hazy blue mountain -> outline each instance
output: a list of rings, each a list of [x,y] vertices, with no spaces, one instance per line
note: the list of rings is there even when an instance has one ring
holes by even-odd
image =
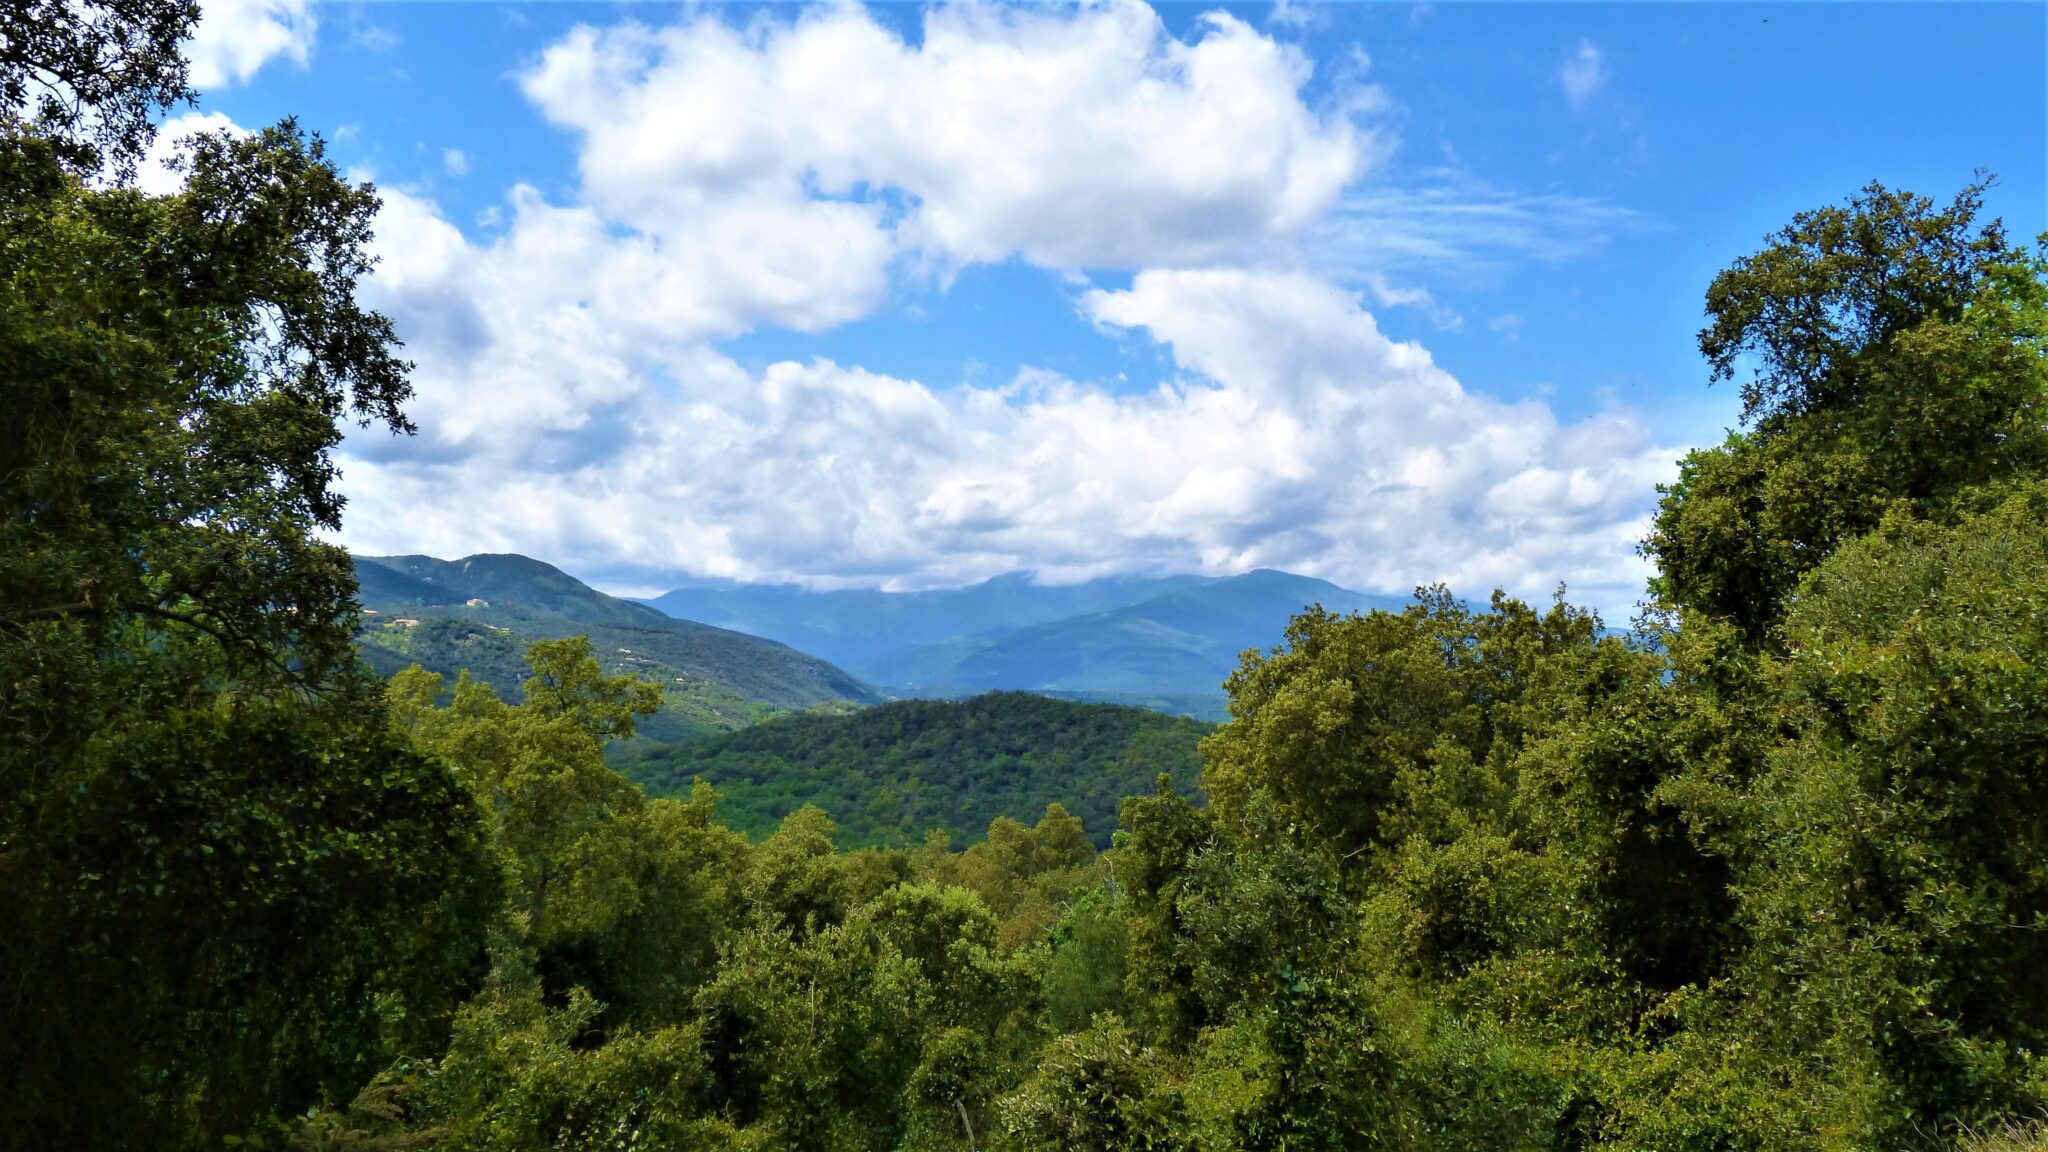
[[[1356,593],[1325,581],[1272,570],[1259,570],[1173,590],[1131,605],[1012,630],[946,663],[958,648],[927,649],[923,662],[906,653],[864,670],[870,678],[902,688],[983,691],[999,688],[1130,694],[1218,693],[1244,649],[1278,645],[1290,618],[1314,603],[1339,612],[1402,608],[1407,598]],[[893,675],[913,672],[917,678],[893,679]]]
[[[1055,699],[1079,702],[1108,704],[1139,708],[1213,724],[1222,724],[1230,719],[1227,695],[1220,692],[1194,692],[1186,693],[1152,692],[1133,693],[1096,691],[1042,690],[1039,694]]]
[[[1028,573],[1013,573],[965,588],[911,592],[884,592],[869,589],[811,592],[794,585],[756,585],[714,580],[692,581],[646,603],[672,616],[771,638],[852,669],[886,657],[974,634],[1001,633],[1036,624],[1125,606],[1205,581],[1203,577],[1188,575],[1151,579],[1112,578],[1064,586],[1037,585]]]
[[[881,701],[880,693],[832,664],[769,639],[671,617],[640,604],[611,597],[542,562],[518,555],[478,555],[450,562],[426,556],[356,557],[360,601],[367,610],[359,644],[372,665],[386,674],[416,662],[451,679],[465,668],[508,698],[517,697],[525,646],[533,640],[587,635],[608,672],[632,672],[663,685],[666,693],[662,712],[641,725],[648,738],[665,740],[733,730],[786,711],[845,709]]]
[[[1226,578],[1187,576],[1147,580],[1103,580],[1061,587],[1039,586],[1022,573],[955,590],[908,593],[861,591],[814,593],[792,586],[761,586],[702,580],[647,602],[667,611],[774,638],[841,663],[868,682],[901,696],[957,697],[995,690],[1027,690],[1128,703],[1214,720],[1222,715],[1221,681],[1235,668],[1240,651],[1279,644],[1288,619],[1312,603],[1340,612],[1404,607],[1408,597],[1361,594],[1321,580],[1269,569]]]
[[[1214,724],[1224,723],[1230,718],[1227,694],[1219,690],[1195,691],[1142,691],[1138,692],[1053,689],[1034,689],[1030,694],[1068,702],[1119,705]],[[949,701],[961,701],[985,694],[981,690],[957,687],[946,688],[897,685],[883,689],[897,699]]]

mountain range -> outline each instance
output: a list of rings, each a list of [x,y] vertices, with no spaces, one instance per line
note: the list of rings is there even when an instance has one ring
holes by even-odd
[[[964,588],[895,593],[872,590],[808,591],[796,586],[696,580],[646,602],[606,595],[551,565],[524,556],[483,554],[450,561],[422,555],[355,557],[365,621],[361,644],[373,665],[386,673],[416,661],[451,678],[464,668],[511,697],[524,675],[523,650],[532,640],[587,634],[605,667],[656,679],[668,690],[663,712],[642,727],[650,739],[664,742],[742,728],[773,715],[813,710],[842,711],[897,697],[959,698],[1000,690],[1022,690],[1079,700],[1130,704],[1217,721],[1226,716],[1221,686],[1245,649],[1277,645],[1290,618],[1312,604],[1337,612],[1400,609],[1406,598],[1358,593],[1323,580],[1267,569],[1226,577],[1111,578],[1066,585],[1040,584],[1026,574],[1010,574]]]
[[[1280,643],[1289,618],[1313,604],[1338,612],[1401,609],[1407,598],[1359,593],[1318,579],[1263,568],[1233,577],[1176,576],[1159,579],[1107,579],[1062,586],[1038,584],[1018,573],[960,589],[895,593],[862,590],[810,592],[797,587],[698,582],[644,602],[665,612],[768,637],[833,660],[894,696],[958,696],[993,690],[1028,690],[1160,707],[1213,719],[1221,716],[1221,686],[1245,649]]]
[[[903,592],[855,589],[810,592],[797,585],[752,584],[721,580],[695,580],[643,602],[669,615],[772,638],[851,669],[884,656],[975,634],[1000,633],[1064,618],[1121,607],[1204,581],[1193,575],[1148,579],[1111,578],[1063,586],[1042,585],[1020,571],[961,588]]]

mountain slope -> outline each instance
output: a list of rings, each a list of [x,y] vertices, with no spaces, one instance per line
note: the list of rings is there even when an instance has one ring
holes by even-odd
[[[380,563],[366,563],[366,557],[353,557],[358,586],[358,599],[364,606],[385,605],[391,606],[438,603],[452,598],[452,593],[428,581],[415,577],[400,569]]]
[[[771,831],[785,814],[813,802],[837,821],[848,844],[916,844],[934,826],[973,840],[999,815],[1031,823],[1054,801],[1078,816],[1097,845],[1106,847],[1121,797],[1149,793],[1160,773],[1167,773],[1183,793],[1192,791],[1199,776],[1198,742],[1212,726],[1137,708],[1058,700],[1026,693],[994,693],[962,701],[902,700],[842,716],[795,716],[777,719],[734,733],[668,747],[646,747],[616,763],[655,794],[686,793],[697,776],[719,788],[721,819],[756,836]]]
[[[457,603],[474,597],[558,616],[580,623],[657,629],[673,618],[642,604],[609,596],[586,585],[553,566],[518,554],[478,554],[451,562],[426,556],[357,557],[359,578],[366,561],[441,590]]]
[[[879,693],[836,666],[767,639],[670,617],[642,605],[611,597],[542,562],[515,555],[479,555],[451,562],[422,556],[356,557],[360,599],[367,611],[360,645],[373,666],[386,673],[415,661],[450,678],[465,668],[511,698],[524,675],[523,652],[532,640],[587,635],[608,672],[629,671],[664,685],[664,711],[641,726],[650,739],[669,739],[734,729],[781,712],[879,703]]]

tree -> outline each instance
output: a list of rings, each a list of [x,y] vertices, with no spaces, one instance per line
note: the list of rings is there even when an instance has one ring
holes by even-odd
[[[375,684],[358,667],[350,644],[357,617],[349,557],[315,535],[340,523],[331,452],[345,416],[403,429],[407,383],[388,321],[356,301],[376,195],[343,179],[290,121],[247,138],[204,137],[191,149],[182,193],[152,198],[120,182],[150,139],[149,117],[188,93],[177,49],[197,10],[174,0],[29,0],[0,12],[0,369],[0,755],[0,1049],[0,1148],[212,1146],[354,1089],[395,1054],[430,1047],[481,960],[481,921],[498,899],[477,808],[460,779],[391,738]]]
[[[1927,199],[1872,184],[1845,205],[1801,213],[1762,250],[1718,275],[1706,294],[1709,323],[1698,339],[1717,382],[1755,365],[1742,389],[1744,430],[1683,460],[1679,480],[1667,490],[1644,552],[1658,564],[1655,592],[1671,605],[1732,621],[1754,641],[1763,638],[1801,578],[1843,542],[1872,529],[1894,504],[1934,517],[1971,487],[2030,474],[2048,461],[2048,260],[2011,245],[2000,222],[1976,224],[1988,180],[1978,180],[1942,209]]]
[[[129,189],[97,190],[61,170],[37,141],[11,137],[0,153],[0,242],[8,253],[0,299],[9,321],[0,346],[10,418],[1,434],[0,623],[21,658],[88,660],[132,629],[207,637],[249,690],[330,693],[344,688],[353,669],[354,573],[346,553],[313,534],[337,528],[342,507],[330,455],[345,415],[407,429],[400,407],[410,392],[388,320],[354,300],[376,201],[371,188],[346,183],[324,158],[322,144],[288,123],[244,139],[201,137],[192,152],[186,192],[154,199]],[[61,732],[68,703],[36,718]],[[33,708],[45,695],[33,692],[13,704]]]
[[[945,833],[935,830],[916,861],[921,878],[973,890],[1002,923],[997,942],[1007,952],[1038,940],[1060,917],[1063,907],[1082,889],[1102,875],[1101,863],[1079,820],[1058,804],[1051,804],[1034,828],[1004,816],[990,821],[986,837],[957,855],[948,851]]]
[[[714,861],[734,854],[708,832],[709,799],[698,813],[678,813],[668,804],[651,817],[638,787],[605,766],[606,740],[632,738],[636,718],[657,710],[660,689],[630,676],[605,676],[584,637],[532,643],[526,656],[533,674],[523,683],[524,704],[506,705],[489,687],[462,674],[446,707],[437,707],[442,677],[415,666],[395,676],[389,689],[392,722],[415,746],[456,767],[488,810],[522,944],[534,950],[547,990],[558,995],[577,985],[610,996],[614,989],[662,1000],[658,973],[626,970],[639,945],[625,941],[627,924],[649,925],[643,912],[720,915],[712,909],[681,911],[690,887],[657,899],[645,879],[671,871],[673,852],[702,865],[697,848]]]
[[[1132,910],[1132,995],[1169,1049],[1191,1051],[1196,1121],[1216,1147],[1354,1147],[1368,1139],[1427,1147],[1575,1147],[1598,1127],[1597,1079],[1658,989],[1703,980],[1724,909],[1712,899],[1719,875],[1668,815],[1655,812],[1655,790],[1671,767],[1642,726],[1662,718],[1664,656],[1603,634],[1596,617],[1561,602],[1542,612],[1500,594],[1479,612],[1434,589],[1403,613],[1298,616],[1281,650],[1248,653],[1230,684],[1233,722],[1207,741],[1208,835],[1178,835],[1165,797],[1130,804],[1115,862]]]
[[[1757,778],[1735,798],[1746,818],[1735,826],[1739,915],[1754,944],[1737,973],[1758,1001],[1758,1031],[1785,1060],[1832,1063],[1815,1077],[1859,1067],[1870,1080],[1861,1118],[1881,1140],[2041,1109],[2048,1101],[2036,1054],[2048,1049],[2048,767],[2048,488],[2039,483],[1944,526],[1897,516],[1842,549],[1807,577],[1784,625],[1788,652],[1772,675],[1793,737],[1775,749]]]
[[[1676,994],[1656,1016],[1672,1037],[1630,1067],[1613,1124],[1635,1146],[1918,1147],[1933,1133],[2043,1107],[2043,936],[2041,749],[2048,728],[2031,671],[2048,658],[2041,579],[2048,437],[2048,260],[2010,245],[1997,221],[1979,226],[1982,180],[1945,207],[1873,184],[1843,207],[1807,213],[1713,282],[1701,345],[1720,380],[1753,363],[1743,393],[1746,430],[1685,460],[1644,549],[1660,566],[1655,588],[1678,627],[1664,634],[1672,670],[1654,732],[1668,768],[1654,793],[1728,871],[1724,960],[1711,987]]]
[[[1171,1069],[1113,1016],[1104,1015],[1089,1031],[1058,1038],[1042,1055],[1037,1072],[1027,1084],[1002,1102],[1001,1123],[1007,1146],[1026,1152],[1104,1152],[1187,1147],[1185,1106]]]
[[[89,172],[109,163],[118,175],[128,175],[150,141],[154,113],[192,96],[179,46],[198,20],[198,5],[190,0],[14,0],[0,16],[0,131],[14,138],[32,137],[48,143],[71,168]]]

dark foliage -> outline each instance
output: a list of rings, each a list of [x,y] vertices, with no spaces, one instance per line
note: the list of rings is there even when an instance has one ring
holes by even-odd
[[[1871,530],[1893,506],[1934,517],[1972,486],[2027,477],[2048,466],[2048,366],[2040,318],[2048,294],[2035,259],[2009,241],[1999,221],[1978,222],[1985,182],[1979,181],[1946,205],[1874,184],[1847,203],[1800,214],[1761,251],[1717,275],[1706,296],[1710,323],[1699,338],[1716,380],[1734,377],[1740,363],[1755,363],[1755,375],[1741,384],[1746,430],[1686,458],[1643,548],[1659,565],[1658,590],[1674,604],[1732,621],[1754,640],[1765,636],[1803,576],[1846,540]]]
[[[32,100],[0,130],[0,556],[0,985],[0,1148],[212,1146],[354,1089],[392,1057],[440,1044],[454,1003],[481,972],[482,921],[499,885],[479,815],[463,782],[388,733],[377,685],[353,659],[353,582],[347,555],[314,535],[340,523],[329,453],[349,418],[402,428],[407,385],[387,320],[356,303],[375,195],[343,178],[290,122],[241,139],[202,137],[190,149],[183,193],[159,198],[88,177],[99,160],[131,160],[148,138],[145,116],[184,89],[174,44],[192,20],[189,4],[26,4],[0,12],[0,96]]]

